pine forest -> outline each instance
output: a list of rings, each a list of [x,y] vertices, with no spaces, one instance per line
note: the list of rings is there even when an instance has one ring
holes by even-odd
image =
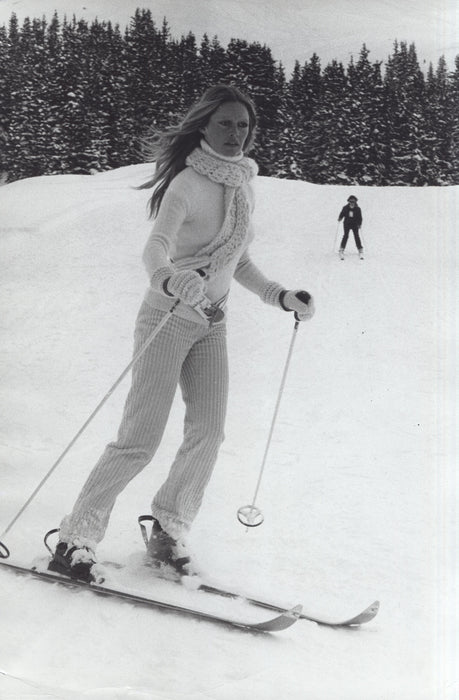
[[[451,71],[442,57],[425,72],[421,69],[414,44],[394,41],[393,50],[386,62],[370,62],[371,47],[363,45],[347,66],[335,60],[323,67],[316,53],[303,66],[297,61],[289,77],[266,45],[233,39],[224,48],[216,37],[203,36],[200,44],[191,32],[178,39],[172,37],[166,18],[159,27],[149,10],[138,9],[125,29],[107,22],[60,18],[57,13],[50,19],[25,19],[21,26],[13,13],[7,26],[0,26],[0,178],[5,182],[41,175],[78,173],[88,174],[145,161],[141,143],[153,128],[163,128],[178,121],[182,113],[213,83],[232,83],[247,92],[256,104],[259,122],[256,144],[252,155],[259,164],[261,175],[302,180],[322,184],[427,186],[459,184],[459,55]]]

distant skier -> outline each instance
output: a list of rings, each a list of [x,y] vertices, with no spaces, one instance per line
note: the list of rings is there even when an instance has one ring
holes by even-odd
[[[347,200],[348,204],[343,207],[338,218],[338,222],[343,220],[344,235],[341,241],[339,252],[340,258],[344,260],[344,252],[348,240],[349,232],[352,231],[354,235],[355,242],[358,250],[360,259],[363,259],[363,248],[360,237],[359,232],[363,220],[361,210],[357,203],[357,197],[351,195]]]

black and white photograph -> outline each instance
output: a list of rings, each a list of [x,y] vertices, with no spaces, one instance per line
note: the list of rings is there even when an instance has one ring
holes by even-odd
[[[459,158],[459,10],[456,0],[85,0],[0,0],[0,700],[458,700],[458,518],[456,405]]]

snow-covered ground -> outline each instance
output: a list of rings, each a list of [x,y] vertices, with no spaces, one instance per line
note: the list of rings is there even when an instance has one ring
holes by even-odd
[[[202,509],[189,538],[199,563],[212,581],[285,605],[303,603],[306,610],[349,616],[379,598],[380,615],[358,631],[327,629],[302,621],[280,634],[262,637],[49,585],[1,571],[0,697],[4,700],[34,698],[136,698],[160,700],[452,700],[459,691],[455,683],[455,561],[454,404],[456,263],[455,252],[458,188],[347,188],[258,178],[254,259],[267,274],[291,288],[305,287],[315,295],[317,314],[311,322],[300,325],[257,504],[266,516],[263,526],[246,531],[236,520],[236,509],[252,500],[293,328],[292,316],[265,306],[235,282],[230,299],[229,340],[231,387],[226,439]],[[131,188],[145,180],[151,166],[139,165],[92,176],[62,176],[27,179],[0,188],[1,319],[0,532],[4,530],[131,358],[133,323],[147,282],[139,257],[150,228],[145,209],[148,193]],[[3,540],[11,550],[10,562],[26,564],[45,552],[41,538],[70,509],[82,483],[107,441],[115,436],[129,382],[127,377]],[[150,498],[166,474],[181,438],[183,409],[178,395],[163,442],[155,460],[120,496],[98,558],[126,561],[143,551],[136,516],[148,512]],[[344,263],[337,257],[337,214],[351,192],[358,195],[364,217],[365,261],[358,260],[352,240]],[[151,582],[151,591],[225,612],[234,607],[230,601],[202,602],[202,594]]]

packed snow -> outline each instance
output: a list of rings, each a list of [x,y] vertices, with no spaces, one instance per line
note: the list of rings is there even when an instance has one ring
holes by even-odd
[[[324,186],[259,177],[257,183],[256,234],[251,256],[267,275],[290,288],[304,288],[313,293],[317,310],[314,319],[299,326],[257,501],[265,519],[260,527],[245,529],[236,518],[237,509],[252,502],[294,326],[293,316],[268,306],[234,282],[228,322],[231,383],[226,438],[202,508],[190,535],[190,544],[207,581],[287,606],[302,603],[306,612],[349,618],[377,599],[382,603],[377,618],[357,630],[329,629],[302,620],[286,631],[264,636],[142,608],[1,571],[0,696],[3,700],[33,698],[106,698],[162,700],[452,700],[458,691],[454,676],[454,529],[455,525],[454,436],[455,303],[456,289],[455,229],[458,188],[380,188]],[[152,166],[144,164],[88,176],[67,175],[31,178],[0,187],[1,322],[0,532],[4,531],[131,359],[134,320],[148,282],[140,258],[151,225],[145,212],[149,193],[134,188],[147,179]],[[178,392],[162,444],[153,462],[120,496],[97,557],[128,564],[127,570],[109,569],[109,580],[188,605],[245,617],[244,603],[228,601],[155,580],[139,566],[143,545],[136,517],[149,511],[150,499],[166,475],[182,436],[183,406]],[[5,536],[12,563],[27,565],[46,553],[42,538],[72,506],[82,484],[106,443],[115,436],[130,381],[126,377]],[[350,194],[357,194],[363,213],[364,261],[358,259],[351,234],[344,262],[337,255],[341,227],[337,215]]]

